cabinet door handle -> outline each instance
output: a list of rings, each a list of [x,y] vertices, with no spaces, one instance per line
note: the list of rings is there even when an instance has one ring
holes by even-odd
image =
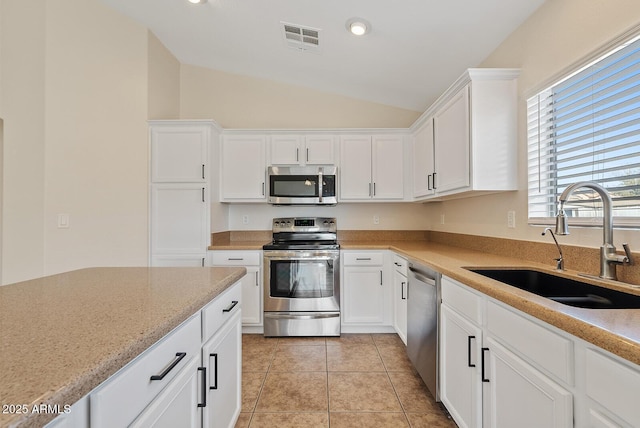
[[[231,312],[235,306],[240,302],[236,301],[232,301],[231,305],[227,308],[223,309],[223,313],[227,312]]]
[[[255,272],[255,284],[258,288],[259,285],[258,272]]]
[[[468,336],[468,367],[476,367],[476,365],[471,363],[471,342],[474,338],[475,340],[475,336]]]
[[[296,162],[300,161],[299,160],[299,150],[300,149],[296,148]]]
[[[205,188],[202,188],[202,202],[205,202]]]
[[[405,289],[406,283],[407,282],[403,281],[401,283],[401,298],[402,300],[406,300]]]
[[[427,182],[428,186],[428,190],[433,190],[432,185],[432,174],[428,174],[428,184]]]
[[[380,270],[380,284],[382,287],[383,283],[383,272],[384,271]]]
[[[202,382],[201,385],[202,385],[201,389],[202,397],[202,403],[198,403],[197,407],[202,408],[206,407],[207,403],[207,394],[206,383],[207,379],[206,372],[206,367],[198,367],[198,372],[199,370],[202,374],[202,379],[201,377]]]
[[[202,258],[201,263],[203,264],[200,266],[204,267],[205,265],[205,258]]]
[[[481,367],[482,382],[490,382],[490,380],[489,379],[485,377],[485,351],[489,351],[489,348],[484,348],[483,346],[482,350]]]
[[[306,160],[308,163],[309,159],[309,148],[306,148]]]
[[[369,188],[368,186],[369,190],[369,197],[373,196],[372,195],[372,183],[370,183],[368,184]]]
[[[166,375],[174,368],[179,364],[182,359],[187,355],[186,352],[179,352],[175,354],[175,356],[174,360],[167,366],[161,374],[157,375],[152,375],[150,378],[151,381],[159,380],[163,380]]]
[[[262,196],[265,196],[265,182],[262,182]]]
[[[437,189],[436,184],[436,172],[435,172],[431,175],[433,175],[433,190],[436,190]]]
[[[202,164],[202,178],[204,181],[205,177],[205,166],[206,165]]]
[[[214,370],[213,368],[214,374],[214,385],[210,386],[209,389],[212,390],[217,390],[218,388],[218,354],[216,353],[210,353],[210,358],[213,357],[214,359]]]
[[[377,195],[376,194],[376,184],[374,181],[373,186],[373,196]]]

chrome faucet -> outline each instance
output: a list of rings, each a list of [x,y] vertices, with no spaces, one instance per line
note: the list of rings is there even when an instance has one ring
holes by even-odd
[[[601,197],[603,204],[603,244],[600,248],[600,278],[606,279],[617,280],[616,271],[616,264],[632,263],[631,253],[627,244],[623,244],[626,256],[617,255],[615,246],[613,244],[613,231],[612,200],[606,189],[594,182],[578,182],[567,187],[560,196],[558,200],[559,204],[556,219],[556,228],[555,233],[558,235],[569,235],[567,219],[564,210],[564,204],[570,196],[576,189],[584,187],[589,188],[597,192]]]
[[[564,270],[564,262],[562,250],[558,242],[552,229],[548,227],[547,226],[542,233],[542,237],[543,236],[548,232],[550,233],[556,245],[559,252],[559,258],[554,259],[556,262],[556,269],[560,271]]]

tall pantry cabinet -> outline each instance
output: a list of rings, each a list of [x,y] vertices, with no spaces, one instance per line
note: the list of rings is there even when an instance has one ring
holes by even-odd
[[[149,139],[150,148],[150,266],[204,266],[209,243],[210,217],[210,174],[209,147],[212,140],[219,132],[214,122],[206,120],[198,121],[164,121],[150,121]]]

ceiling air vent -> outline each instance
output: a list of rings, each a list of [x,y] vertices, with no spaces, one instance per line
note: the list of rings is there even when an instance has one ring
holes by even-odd
[[[300,26],[302,25],[281,22],[283,30],[284,40],[289,47],[299,50],[305,51],[318,52],[320,49],[320,45],[319,40],[320,30],[315,28]]]

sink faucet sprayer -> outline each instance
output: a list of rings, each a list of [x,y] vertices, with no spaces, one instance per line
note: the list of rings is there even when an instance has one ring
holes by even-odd
[[[550,233],[554,241],[559,252],[559,258],[554,259],[556,262],[556,269],[560,271],[564,270],[564,262],[562,250],[558,242],[552,229],[548,227],[547,226],[542,233],[543,237],[548,231]]]
[[[627,244],[622,244],[626,254],[625,256],[617,255],[615,246],[613,244],[613,232],[612,201],[610,196],[606,190],[601,186],[593,182],[578,182],[567,187],[560,196],[558,200],[559,204],[556,219],[556,228],[555,233],[558,235],[569,235],[567,218],[563,208],[566,201],[575,190],[582,187],[590,188],[598,193],[601,197],[603,204],[603,244],[600,248],[600,278],[606,279],[617,280],[616,273],[616,264],[632,263],[631,253]]]

